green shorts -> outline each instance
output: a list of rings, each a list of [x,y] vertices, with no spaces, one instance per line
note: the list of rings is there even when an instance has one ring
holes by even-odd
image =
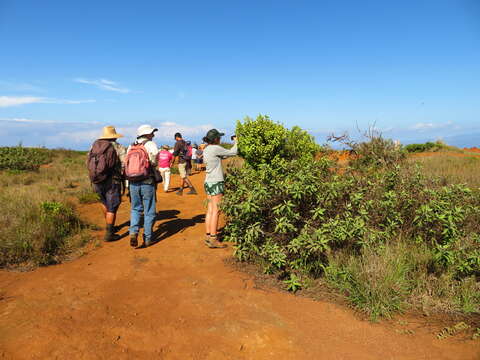
[[[205,191],[207,194],[208,195],[213,196],[222,194],[223,196],[224,192],[224,183],[223,181],[221,182],[212,182],[210,183],[206,182],[204,183]]]

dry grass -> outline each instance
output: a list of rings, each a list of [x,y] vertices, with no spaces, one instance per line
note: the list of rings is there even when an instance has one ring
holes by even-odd
[[[465,153],[440,152],[435,154],[430,154],[426,156],[414,156],[409,160],[420,164],[423,168],[424,173],[432,177],[438,177],[443,184],[465,184],[471,188],[480,188],[480,156],[477,154],[465,152]]]
[[[79,196],[90,191],[89,180],[85,170],[85,153],[62,150],[54,150],[52,162],[42,166],[36,171],[17,171],[7,170],[0,172],[0,211],[2,215],[0,222],[0,267],[12,267],[30,268],[34,266],[60,262],[71,255],[74,250],[84,245],[90,238],[85,226],[79,219],[75,212],[75,204]]]

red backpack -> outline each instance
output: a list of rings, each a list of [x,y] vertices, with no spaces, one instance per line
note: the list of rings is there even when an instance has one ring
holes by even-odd
[[[92,183],[100,183],[104,181],[109,177],[112,176],[116,165],[120,161],[116,152],[114,148],[110,142],[106,140],[98,140],[94,142],[88,156],[87,162],[87,166],[89,173],[89,177]]]
[[[132,182],[137,182],[145,180],[151,176],[151,167],[148,153],[144,146],[145,143],[141,143],[137,144],[132,144],[126,156],[125,161],[125,175],[127,179]]]

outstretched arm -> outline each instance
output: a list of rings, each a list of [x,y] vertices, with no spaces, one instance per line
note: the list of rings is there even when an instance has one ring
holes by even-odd
[[[235,156],[238,154],[238,148],[237,143],[236,141],[231,149],[226,149],[220,146],[215,148],[217,149],[216,150],[215,155],[220,157],[225,158]]]

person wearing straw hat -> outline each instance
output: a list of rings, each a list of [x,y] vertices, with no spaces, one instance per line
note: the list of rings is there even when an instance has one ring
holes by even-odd
[[[124,135],[117,133],[114,126],[105,126],[101,135],[93,144],[88,154],[87,166],[94,191],[98,194],[104,215],[106,224],[105,241],[111,241],[118,240],[119,236],[116,234],[115,227],[116,214],[121,202],[121,193],[123,178],[123,173],[122,164],[125,157],[126,151],[125,147],[118,143],[116,140]]]

